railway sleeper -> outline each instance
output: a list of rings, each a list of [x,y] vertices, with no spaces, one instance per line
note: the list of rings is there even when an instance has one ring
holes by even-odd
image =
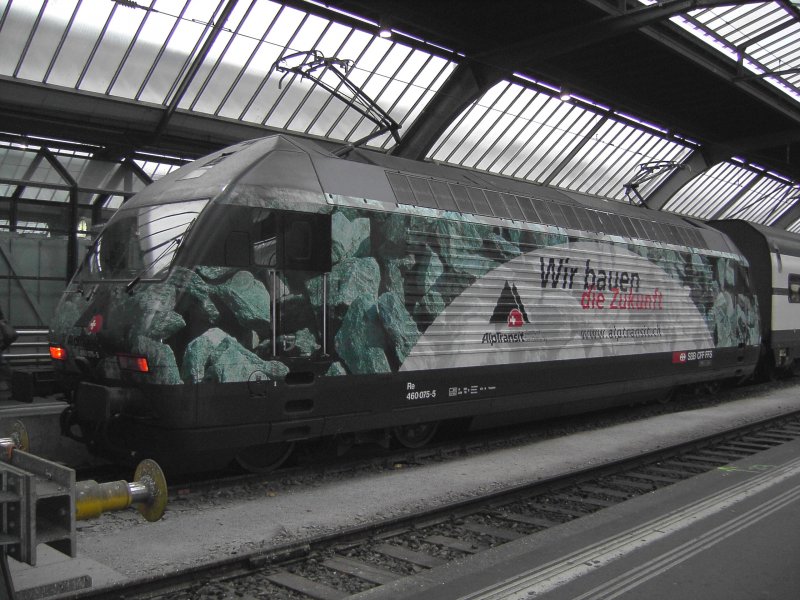
[[[531,525],[545,529],[561,524],[561,521],[553,520],[540,516],[533,516],[516,513],[508,511],[499,511],[497,515],[506,520]]]
[[[732,462],[740,459],[744,457],[742,454],[731,452],[726,452],[711,450],[700,450],[699,455],[717,457],[724,460],[728,462]]]
[[[740,445],[725,445],[714,447],[714,450],[719,451],[736,453],[740,459],[749,456],[758,452],[760,450],[756,450],[751,447],[744,447]]]
[[[752,454],[766,450],[771,448],[773,446],[769,445],[759,444],[743,442],[738,440],[732,441],[722,446],[723,448],[738,449],[750,451]]]
[[[800,426],[795,425],[788,423],[783,425],[778,428],[773,429],[770,431],[780,434],[784,434],[792,436],[791,439],[795,439],[800,436]]]
[[[626,482],[637,483],[649,486],[651,490],[653,490],[675,483],[676,479],[638,471],[632,471],[616,476],[616,478]]]
[[[373,547],[374,551],[392,558],[409,563],[413,565],[429,569],[447,564],[446,560],[426,553],[414,550],[398,545],[383,543]]]
[[[398,575],[386,569],[359,560],[337,555],[332,556],[321,564],[326,567],[358,578],[373,584],[382,585],[398,579]]]
[[[689,462],[684,462],[678,459],[668,460],[661,463],[664,469],[675,471],[675,474],[680,475],[685,479],[688,477],[702,473],[708,470],[696,464]]]
[[[747,436],[738,440],[747,444],[752,444],[763,447],[766,449],[774,447],[784,442],[774,440],[764,437],[760,435],[756,435],[752,436]]]
[[[530,510],[540,512],[548,512],[564,516],[570,519],[583,517],[593,511],[588,512],[576,510],[567,507],[546,503],[548,504],[533,501],[526,504],[526,507]]]
[[[452,537],[440,535],[433,535],[423,538],[425,542],[436,545],[445,547],[449,549],[471,554],[477,553],[481,549],[477,545],[457,539]]]
[[[697,463],[701,465],[712,465],[712,469],[714,465],[725,464],[730,461],[721,457],[710,456],[702,452],[698,452],[681,456],[681,461],[687,461],[690,463]]]
[[[341,600],[351,595],[350,593],[335,588],[286,571],[281,571],[266,576],[266,579],[275,584],[282,587],[317,600]]]
[[[630,493],[598,485],[594,485],[589,484],[585,485],[581,485],[579,489],[586,492],[611,498],[615,498],[619,502],[624,501],[631,497]]]
[[[798,435],[782,435],[777,432],[765,432],[758,437],[776,443],[777,445],[789,442],[797,439]]]
[[[626,488],[634,490],[636,491],[629,493],[628,498],[646,493],[650,493],[658,487],[652,484],[626,480],[619,477],[613,477],[608,480],[609,484],[622,488]]]
[[[468,530],[481,535],[486,535],[506,542],[515,540],[527,535],[509,528],[505,528],[479,523],[465,523],[462,527]]]
[[[572,502],[590,507],[586,512],[592,512],[595,510],[609,507],[617,504],[620,500],[614,501],[605,500],[589,496],[583,496],[576,494],[559,494],[554,498],[568,502]]]

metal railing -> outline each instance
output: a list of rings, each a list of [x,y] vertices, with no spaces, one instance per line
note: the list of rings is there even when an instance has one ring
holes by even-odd
[[[19,338],[8,349],[3,352],[3,356],[8,362],[12,366],[34,365],[45,366],[50,364],[50,360],[48,334],[48,329],[44,328],[16,328],[19,334]]]

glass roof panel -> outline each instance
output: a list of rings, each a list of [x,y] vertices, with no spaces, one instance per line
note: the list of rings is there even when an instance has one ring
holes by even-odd
[[[363,87],[398,122],[407,126],[416,118],[455,65],[450,60],[396,41],[380,39],[367,23],[360,29],[269,0],[240,0],[224,23],[216,23],[225,3],[220,0],[142,0],[116,3],[109,0],[62,0],[45,3],[39,0],[17,0],[2,7],[6,14],[0,37],[0,74],[168,106],[183,83],[185,92],[179,100],[179,108],[352,142],[376,130],[374,124],[308,80],[271,71],[273,63],[286,53],[317,50],[326,56],[354,61],[350,79]],[[183,82],[209,35],[216,35],[190,82]],[[395,143],[389,135],[371,141],[369,145],[387,148]]]
[[[168,30],[167,36],[149,40],[152,48],[160,40],[164,40],[150,72],[137,95],[137,99],[160,104],[170,102],[172,93],[211,29],[209,23],[213,22],[216,16],[216,2],[188,2],[178,18],[162,13],[166,18],[152,21],[151,25],[158,23],[157,27],[143,29],[142,35],[161,36]],[[159,0],[156,5],[157,10],[176,11],[176,0]]]
[[[71,18],[77,7],[77,0],[67,0],[63,2],[47,2],[37,13],[37,18],[28,38],[24,44],[11,50],[20,60],[13,76],[40,82],[44,81],[49,66],[59,45],[60,41]],[[11,7],[11,11],[20,10],[27,12],[35,8],[38,3],[33,3],[28,9],[20,9],[16,6],[23,3],[16,2]]]
[[[52,65],[46,79],[47,83],[69,87],[76,87],[86,64],[90,61],[95,44],[86,44],[86,40],[99,40],[106,22],[116,5],[105,0],[83,0],[76,9],[72,24],[63,34],[63,44],[53,58]]]
[[[81,156],[58,155],[57,159],[77,183],[80,190],[91,190],[114,191],[127,194],[133,194],[144,188],[148,182],[144,181],[132,170],[120,163]]]
[[[673,17],[671,21],[739,64],[741,69],[757,75],[794,99],[800,102],[800,23],[780,1],[734,4],[693,10],[684,15]],[[654,4],[656,0],[639,0],[643,4]]]
[[[274,61],[288,53],[314,50],[354,62],[349,77],[406,129],[419,115],[455,67],[454,56],[443,48],[430,53],[420,39],[405,45],[402,35],[382,40],[367,20],[357,27],[317,14],[269,0],[238,0],[226,21],[220,21],[224,0],[50,0],[0,0],[0,75],[168,106],[180,89],[179,108],[352,143],[376,130],[374,124],[308,80],[271,71]],[[694,147],[651,126],[576,96],[562,102],[552,87],[519,77],[500,83],[453,121],[429,154],[430,159],[621,200],[625,198],[623,184],[631,179],[641,164],[654,161],[684,161]],[[800,101],[800,24],[787,5],[774,1],[696,9],[672,21],[739,63],[742,70],[759,75]],[[666,206],[694,216],[736,215],[761,222],[772,222],[795,198],[791,184],[751,166],[732,161],[718,165],[674,196]],[[116,162],[57,155],[82,190],[99,187],[127,195],[140,189],[147,176],[156,179],[175,167],[165,163],[136,161],[142,171]],[[0,179],[17,180],[13,173],[30,182],[27,196],[56,196],[52,187],[67,185],[43,154],[0,145]],[[386,133],[367,144],[375,148],[390,149],[396,142]],[[642,183],[639,190],[645,197],[662,182],[667,173]],[[205,40],[216,35],[206,56],[199,55]],[[190,81],[184,81],[194,60],[198,68]],[[324,79],[336,88],[339,81]],[[4,184],[10,194],[16,187]]]
[[[768,225],[775,221],[792,205],[798,201],[798,188],[787,181],[764,176],[754,182],[753,186],[745,189],[732,205],[725,210],[720,218],[741,219]]]
[[[147,160],[135,160],[134,161],[140,169],[153,181],[155,181],[179,168],[179,165]]]
[[[69,202],[70,194],[68,190],[60,189],[41,188],[33,186],[24,186],[20,194],[20,198],[24,200],[34,200],[47,202],[64,203]]]
[[[3,9],[5,13],[5,19],[0,37],[0,74],[11,76],[16,76],[16,71],[20,60],[25,49],[38,16],[44,5],[44,0],[28,0],[24,10],[20,10],[12,5],[6,5]]]
[[[77,89],[99,93],[109,93],[132,46],[138,31],[143,26],[144,20],[148,13],[141,10],[133,10],[114,3],[103,28],[102,33],[92,42],[91,36],[87,36],[84,46],[92,48],[92,52],[84,67],[77,85]]]
[[[8,182],[24,182],[31,185],[51,185],[63,187],[67,187],[71,184],[61,176],[41,153],[41,149],[37,147],[21,148],[0,141],[0,180]]]
[[[504,81],[495,86],[469,107],[454,121],[437,142],[427,157],[433,160],[478,169],[620,200],[624,198],[623,184],[631,178],[639,164],[659,160],[682,161],[693,149],[646,128],[645,124],[633,124],[608,111],[598,115],[598,110],[574,97],[563,101],[548,90],[537,91],[514,82]],[[658,184],[658,177],[650,185]]]
[[[732,204],[745,189],[752,185],[758,174],[753,170],[742,165],[729,162],[721,162],[692,179],[677,192],[664,206],[664,210],[702,219],[711,219],[720,211]]]

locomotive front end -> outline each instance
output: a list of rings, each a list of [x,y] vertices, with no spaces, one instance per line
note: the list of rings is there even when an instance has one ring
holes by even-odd
[[[287,418],[277,400],[284,394],[286,376],[301,385],[327,370],[324,306],[311,300],[323,296],[324,273],[330,269],[331,235],[330,215],[306,153],[279,136],[243,143],[185,166],[151,185],[120,208],[107,223],[64,294],[51,327],[51,357],[71,403],[62,420],[63,433],[87,444],[92,451],[120,463],[154,457],[170,471],[220,468],[247,449],[265,454],[267,463],[287,453],[270,445],[274,421]],[[311,290],[301,299],[289,289],[307,289]]]
[[[170,272],[169,267],[189,230],[208,201],[191,200],[160,205],[125,208],[118,211],[103,230],[65,292],[51,325],[50,352],[59,377],[72,402],[62,421],[65,434],[86,442],[93,450],[119,458],[134,457],[137,443],[127,437],[128,428],[114,428],[122,418],[159,422],[169,421],[169,414],[162,409],[171,405],[156,400],[182,382],[171,347],[166,342],[187,324],[174,307],[185,286],[176,271]],[[171,394],[185,393],[176,387]]]

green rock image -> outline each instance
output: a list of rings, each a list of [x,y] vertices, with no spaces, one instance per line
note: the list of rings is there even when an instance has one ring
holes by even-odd
[[[216,302],[225,304],[233,313],[238,323],[244,327],[252,329],[263,337],[270,335],[270,295],[263,283],[255,278],[251,272],[242,270],[226,281],[214,287],[212,291],[212,297]]]
[[[335,347],[342,361],[350,373],[359,374],[384,373],[391,371],[385,352],[387,341],[382,329],[377,307],[374,299],[368,296],[361,296],[352,303],[343,320],[341,327],[335,337]]]
[[[183,384],[173,351],[168,345],[158,342],[144,336],[139,336],[133,339],[133,343],[131,349],[134,354],[146,356],[148,360],[149,372],[147,376],[150,383],[173,385]]]
[[[340,212],[335,212],[332,216],[332,260],[334,264],[338,263],[347,258],[362,257],[369,255],[370,237],[370,220],[366,218],[357,218],[351,221]]]
[[[400,365],[410,353],[420,336],[417,326],[401,299],[393,293],[385,293],[378,298],[378,312],[387,338]]]
[[[269,379],[282,379],[289,371],[288,367],[279,361],[265,361],[239,344],[233,337],[227,336],[214,348],[208,357],[203,381],[225,383],[247,381],[252,373],[256,371],[266,373]]]

